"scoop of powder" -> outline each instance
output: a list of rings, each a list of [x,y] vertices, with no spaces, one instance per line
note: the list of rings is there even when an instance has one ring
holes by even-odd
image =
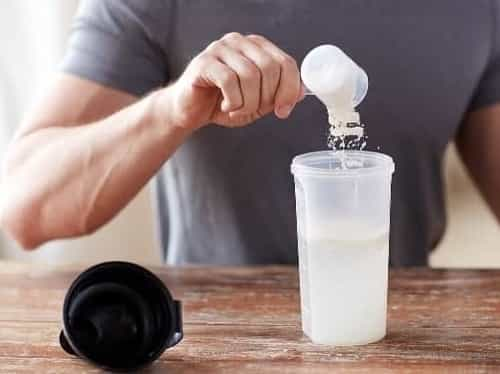
[[[315,48],[307,54],[301,66],[301,76],[303,81],[307,88],[321,100],[329,110],[334,110],[337,112],[354,112],[354,104],[353,99],[355,91],[355,74],[357,73],[356,66],[348,56],[338,47],[331,45],[323,45]]]
[[[331,125],[328,145],[334,149],[364,148],[365,143],[364,128],[360,123],[359,115],[354,108],[366,94],[367,84],[367,77],[363,70],[358,66],[338,47],[331,45],[322,45],[311,50],[306,56],[301,66],[301,77],[307,88],[323,102],[328,112],[328,120]]]

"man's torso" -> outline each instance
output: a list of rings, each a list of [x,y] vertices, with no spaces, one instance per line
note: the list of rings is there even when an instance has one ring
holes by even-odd
[[[338,45],[367,71],[370,83],[368,95],[359,108],[368,136],[368,149],[382,152],[394,157],[396,168],[393,181],[391,235],[391,262],[396,265],[426,264],[428,253],[441,237],[445,223],[442,191],[441,164],[445,148],[456,132],[469,106],[490,57],[493,23],[489,1],[463,1],[449,0],[416,2],[393,0],[292,1],[288,0],[157,0],[159,1],[113,3],[109,8],[130,7],[144,25],[147,35],[164,56],[165,84],[179,76],[190,60],[211,42],[230,32],[261,34],[275,43],[300,62],[311,48],[326,43]],[[309,97],[298,105],[290,118],[282,122],[270,115],[245,128],[233,129],[209,126],[195,133],[166,164],[157,178],[158,215],[162,246],[170,263],[194,262],[227,264],[270,263],[294,263],[297,253],[293,181],[288,168],[292,157],[301,153],[325,149],[327,142],[327,113],[317,99]]]

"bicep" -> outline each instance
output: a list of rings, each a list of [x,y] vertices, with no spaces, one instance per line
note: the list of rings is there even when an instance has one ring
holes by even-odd
[[[23,137],[38,130],[49,127],[66,127],[87,124],[100,120],[133,103],[140,97],[154,89],[163,86],[167,79],[162,49],[156,38],[159,34],[160,40],[165,40],[165,35],[159,31],[166,29],[162,19],[169,11],[161,5],[148,2],[121,2],[110,0],[86,0],[81,2],[74,20],[67,50],[60,66],[61,71],[35,108],[28,114],[17,135]],[[153,26],[154,33],[148,29]]]
[[[135,102],[137,97],[128,93],[105,86],[101,84],[72,75],[59,72],[45,93],[25,118],[15,138],[20,138],[44,128],[77,126],[91,123],[106,117]]]
[[[457,136],[456,142],[460,155],[470,174],[478,186],[483,195],[499,219],[500,217],[500,195],[498,192],[500,188],[500,145],[500,104],[495,104],[474,111],[468,114]]]

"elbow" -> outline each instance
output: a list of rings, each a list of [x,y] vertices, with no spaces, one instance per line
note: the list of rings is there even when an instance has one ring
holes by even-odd
[[[24,235],[22,233],[19,235],[15,235],[17,236],[13,237],[14,241],[20,246],[20,248],[26,251],[30,251],[34,250],[44,243],[44,241],[42,240],[38,240],[30,236]]]
[[[32,204],[22,204],[22,207],[17,204],[13,204],[2,199],[0,210],[0,226],[5,233],[16,242],[17,242],[22,249],[27,250],[32,250],[38,247],[46,241],[42,238],[37,221],[36,207]]]
[[[19,244],[24,250],[32,250],[42,244],[42,242],[36,233],[34,225],[36,215],[35,210],[35,205],[23,196],[22,192],[17,183],[13,183],[13,176],[16,166],[12,152],[7,152],[2,165],[2,178],[0,186],[0,229],[9,237]]]
[[[22,168],[16,160],[15,152],[7,152],[2,167],[2,177],[0,183],[0,229],[9,237],[19,244],[20,247],[25,250],[33,250],[48,241],[52,238],[47,230],[51,225],[44,219],[43,214],[47,204],[45,200],[47,194],[40,190],[34,187],[30,180],[23,178]]]
[[[16,194],[2,193],[0,200],[0,228],[24,250],[33,250],[50,240],[84,236],[94,233],[101,225],[91,220],[77,221],[65,219],[61,220],[48,213],[53,209],[47,209],[47,202],[42,199],[35,196],[30,197],[25,194],[16,196]]]
[[[59,191],[32,182],[32,178],[28,178],[27,173],[22,171],[19,164],[10,159],[6,158],[3,168],[3,175],[0,184],[0,229],[16,242],[25,250],[33,250],[50,240],[68,238],[88,235],[96,231],[101,226],[87,214],[74,214],[76,208],[69,202],[67,196]],[[56,214],[61,210],[66,214]]]
[[[25,189],[19,187],[21,183],[5,173],[0,185],[0,227],[7,235],[18,243],[24,250],[31,250],[36,248],[46,241],[42,236],[39,217],[40,205],[34,196],[28,196]]]

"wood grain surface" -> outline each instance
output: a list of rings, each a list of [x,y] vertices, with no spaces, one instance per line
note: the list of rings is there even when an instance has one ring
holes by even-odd
[[[388,336],[381,342],[359,347],[329,347],[314,345],[302,334],[300,324],[297,271],[292,267],[218,268],[165,268],[151,269],[162,278],[177,298],[183,300],[185,339],[179,345],[167,351],[146,373],[330,373],[334,371],[362,373],[396,372],[401,373],[500,373],[500,270],[448,270],[410,269],[392,270],[390,278]],[[0,262],[0,373],[96,373],[100,371],[65,353],[58,344],[62,303],[67,286],[84,267],[52,267]]]

